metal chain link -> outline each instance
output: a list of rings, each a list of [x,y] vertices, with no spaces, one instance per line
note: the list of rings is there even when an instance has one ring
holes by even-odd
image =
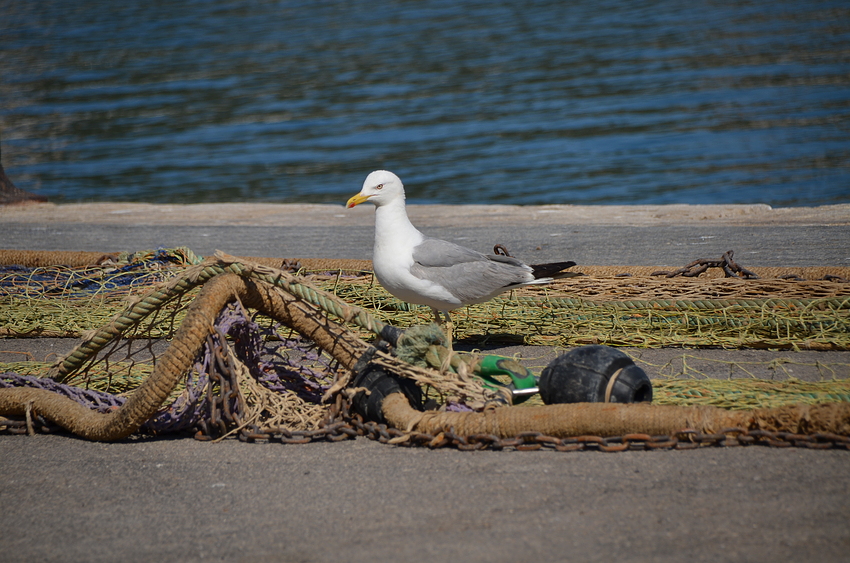
[[[699,259],[692,262],[683,267],[673,271],[657,271],[650,274],[652,276],[663,276],[670,278],[678,276],[689,277],[697,277],[710,268],[721,268],[724,272],[724,277],[729,278],[759,279],[759,276],[749,270],[738,265],[733,259],[734,251],[730,250],[723,254],[719,260]]]
[[[265,441],[286,444],[304,444],[320,441],[337,442],[362,436],[383,443],[406,447],[426,447],[431,448],[454,447],[461,451],[480,450],[510,450],[525,451],[548,450],[564,452],[579,451],[596,451],[609,452],[653,450],[686,450],[707,447],[727,447],[759,445],[773,447],[803,447],[811,449],[850,449],[850,437],[827,433],[806,435],[739,428],[725,428],[714,434],[704,434],[692,429],[684,429],[670,435],[627,434],[615,437],[585,436],[559,438],[536,432],[523,432],[513,437],[503,438],[488,434],[459,435],[450,430],[435,435],[417,432],[406,432],[370,421],[365,421],[358,415],[350,415],[346,406],[313,430],[292,431],[281,428],[262,428],[252,425],[242,428],[236,437],[245,442]],[[216,399],[217,408],[211,410],[208,418],[201,422],[195,438],[199,440],[212,440],[227,433],[228,427],[235,423],[239,416],[226,409],[223,397],[232,392],[226,384],[224,394]],[[0,417],[0,428],[11,434],[24,434],[29,433],[26,419]],[[29,429],[46,433],[61,431],[60,427],[34,414]]]

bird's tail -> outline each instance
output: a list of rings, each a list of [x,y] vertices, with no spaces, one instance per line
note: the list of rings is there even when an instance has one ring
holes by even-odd
[[[546,278],[552,278],[556,279],[573,277],[581,275],[579,272],[568,272],[566,270],[576,265],[576,263],[572,261],[566,261],[564,262],[559,262],[535,265],[530,265],[535,279]]]

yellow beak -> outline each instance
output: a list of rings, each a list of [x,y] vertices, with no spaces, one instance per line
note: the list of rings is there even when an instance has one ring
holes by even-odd
[[[351,208],[368,200],[370,196],[365,196],[358,194],[349,199],[346,204],[346,208]]]

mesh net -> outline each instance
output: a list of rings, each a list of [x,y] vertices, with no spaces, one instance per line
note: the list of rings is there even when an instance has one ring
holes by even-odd
[[[849,350],[850,346],[850,286],[839,271],[829,279],[810,279],[824,272],[795,271],[795,279],[666,278],[652,276],[638,268],[618,268],[606,271],[584,268],[588,276],[558,282],[549,287],[518,290],[484,304],[471,306],[454,314],[456,337],[468,343],[507,342],[571,346],[591,343],[651,347],[665,346]],[[103,413],[121,406],[153,372],[200,290],[193,286],[160,301],[146,313],[127,319],[126,311],[152,291],[189,277],[202,259],[187,249],[160,250],[82,257],[95,265],[8,265],[0,268],[0,325],[5,337],[58,336],[91,340],[97,331],[111,326],[116,336],[57,377],[57,364],[22,362],[0,364],[1,387],[32,387],[38,383]],[[221,437],[239,427],[276,426],[291,430],[314,430],[327,418],[329,406],[321,401],[345,370],[319,346],[266,316],[253,313],[236,300],[217,315],[212,332],[158,414],[142,426],[143,432],[160,433],[200,428],[204,435]],[[847,381],[836,380],[813,383],[678,379],[656,381],[656,403],[674,405],[713,405],[733,409],[800,403],[839,402],[850,399]],[[407,327],[431,322],[430,310],[405,304],[385,292],[362,263],[321,261],[267,259],[266,263],[295,270],[312,284],[356,308],[366,309],[377,322]],[[372,338],[376,331],[349,321],[348,328],[363,338]],[[474,393],[455,382],[455,394]],[[420,374],[426,384],[438,387],[440,383]],[[234,424],[223,424],[222,413]]]
[[[648,268],[632,268],[630,277],[616,277],[630,268],[583,268],[589,275],[560,281],[546,287],[525,288],[455,312],[456,337],[471,343],[518,342],[534,345],[571,346],[589,344],[653,347],[668,346],[745,348],[848,350],[850,346],[850,284],[845,281],[843,269],[833,270],[832,279],[812,279],[668,278],[651,276]],[[188,266],[201,260],[187,249],[139,252],[101,259],[101,265],[85,267],[47,266],[36,267],[6,266],[0,269],[0,336],[50,336],[77,337],[107,322],[126,305],[126,301],[145,292],[154,284],[180,274]],[[317,265],[305,260],[266,260],[275,264],[287,264],[318,287],[360,307],[368,308],[379,320],[403,327],[431,322],[430,309],[401,302],[386,292],[371,275],[360,270],[309,270],[303,265],[331,267],[332,260]],[[153,324],[146,329],[151,336],[165,336],[170,328]],[[795,270],[792,275],[829,276],[822,271]]]

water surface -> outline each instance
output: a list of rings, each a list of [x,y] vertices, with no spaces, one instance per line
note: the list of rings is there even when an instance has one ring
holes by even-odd
[[[213,201],[341,202],[358,190],[368,171],[382,167],[397,172],[406,183],[409,200],[421,203],[766,203],[779,206],[850,202],[850,8],[846,2],[500,1],[297,2],[251,1],[118,2],[99,0],[0,0],[0,118],[3,165],[18,186],[58,201],[208,202]]]

